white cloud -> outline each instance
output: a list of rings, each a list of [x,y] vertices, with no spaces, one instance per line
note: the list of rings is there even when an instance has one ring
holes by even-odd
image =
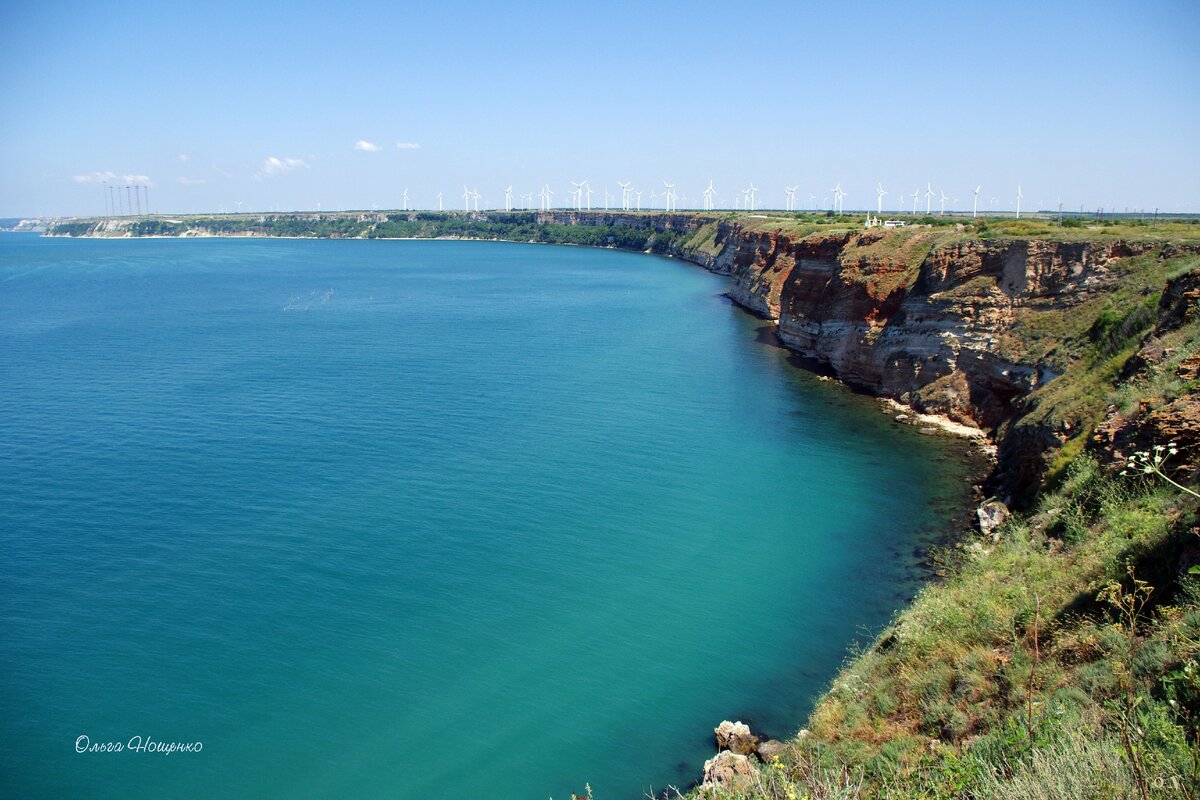
[[[181,162],[188,162],[192,156],[186,153],[182,153],[177,156],[177,159]]]
[[[77,183],[84,184],[119,180],[127,185],[150,186],[155,185],[147,175],[129,174],[118,176],[110,171],[96,171],[86,174],[73,176],[72,180]]]
[[[212,168],[215,172],[223,177],[228,178],[233,178],[234,174],[217,164],[213,164]]]
[[[405,142],[396,142],[395,146],[399,149],[406,150],[412,150],[421,149],[421,145],[419,143]]]
[[[206,183],[206,179],[202,178],[195,178],[184,176],[178,177],[178,181],[181,185],[190,186],[202,185]]]
[[[79,184],[101,182],[114,180],[118,177],[113,173],[109,171],[101,172],[97,171],[82,175],[77,175],[72,177],[73,181]]]
[[[359,140],[353,145],[356,150],[367,152],[380,152],[383,148],[376,144],[365,140]]]
[[[289,173],[301,168],[309,168],[309,163],[303,159],[293,158],[278,158],[273,156],[266,159],[255,174],[253,179],[260,181]]]

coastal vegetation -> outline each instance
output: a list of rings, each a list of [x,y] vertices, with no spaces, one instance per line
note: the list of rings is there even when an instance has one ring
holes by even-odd
[[[1190,544],[1194,499],[1149,482],[1129,481],[1106,473],[1091,456],[1077,458],[1061,488],[1047,495],[1032,514],[1009,521],[995,537],[967,539],[949,555],[953,576],[924,590],[870,648],[847,666],[815,709],[807,729],[782,754],[753,773],[743,786],[706,792],[713,797],[1066,798],[1160,798],[1197,796],[1200,706],[1200,579],[1174,572],[1180,550]]]
[[[567,224],[556,220],[552,215],[542,218],[527,212],[493,212],[485,214],[451,214],[435,212],[404,212],[400,213],[235,215],[198,216],[183,218],[149,218],[121,222],[115,227],[116,234],[136,237],[157,236],[243,236],[382,239],[391,238],[456,238],[570,244],[640,250],[660,253],[669,252],[685,237],[686,231],[658,224],[648,214],[641,225],[619,224]],[[108,235],[103,220],[72,220],[57,222],[50,233],[65,236]]]
[[[1182,550],[1194,546],[1195,499],[1162,484],[1114,475],[1086,453],[1072,463],[1062,484],[1027,514],[1015,517],[990,536],[969,535],[942,556],[951,576],[926,588],[869,649],[848,664],[815,708],[806,729],[777,761],[756,771],[753,785],[716,796],[782,798],[797,797],[983,798],[1010,797],[1100,798],[1195,797],[1200,790],[1200,660],[1200,578],[1176,570]]]

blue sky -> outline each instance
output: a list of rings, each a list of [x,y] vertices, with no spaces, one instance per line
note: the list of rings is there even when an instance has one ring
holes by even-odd
[[[440,190],[448,208],[461,208],[463,183],[479,188],[483,207],[501,205],[505,185],[520,195],[550,183],[562,205],[571,181],[589,180],[595,206],[631,179],[647,207],[665,179],[678,183],[682,204],[696,206],[710,178],[722,205],[732,205],[734,191],[756,183],[759,207],[784,205],[783,185],[798,184],[798,204],[828,207],[830,188],[839,181],[848,193],[845,208],[875,207],[875,185],[882,181],[892,207],[928,182],[969,210],[974,186],[982,183],[981,207],[1011,208],[1021,183],[1024,209],[1056,205],[1200,211],[1200,2],[1178,2],[842,3],[705,3],[374,4],[135,3],[10,4],[0,28],[0,216],[103,214],[103,182],[148,182],[152,209],[167,212],[338,208],[399,208],[406,187],[412,207],[436,207]]]

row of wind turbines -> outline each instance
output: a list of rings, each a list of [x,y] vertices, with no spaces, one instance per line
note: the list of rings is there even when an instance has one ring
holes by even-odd
[[[835,201],[835,211],[842,213],[842,200],[846,195],[839,182],[833,190]],[[927,187],[924,193],[926,204],[925,214],[932,214],[932,201],[935,196],[931,183],[927,183]],[[888,193],[879,182],[877,188],[877,214],[881,215],[883,198]],[[982,189],[981,183],[974,188],[973,195],[972,217],[977,217],[979,195]],[[940,189],[939,208],[939,215],[945,215],[945,203],[953,199]],[[918,214],[918,204],[921,193],[919,188],[912,193],[912,215]],[[1020,218],[1020,205],[1024,196],[1020,185],[1018,184],[1016,194],[1016,217]],[[904,195],[900,194],[900,207],[903,211]],[[990,203],[994,206],[996,197],[992,197]]]
[[[957,202],[957,198],[952,198],[943,190],[935,194],[930,181],[923,192],[919,189],[912,191],[912,215],[917,214],[920,199],[923,193],[925,200],[925,214],[932,214],[933,198],[938,198],[938,214],[945,215],[947,201]],[[595,193],[587,179],[571,183],[569,208],[579,211],[592,211],[592,197]],[[641,211],[643,191],[634,189],[632,181],[617,181],[620,191],[620,211]],[[655,206],[660,197],[663,211],[677,211],[679,198],[676,184],[663,180],[664,193],[651,192],[649,208]],[[758,189],[752,181],[747,187],[734,193],[734,210],[758,211]],[[481,195],[477,189],[463,185],[463,212],[478,212]],[[536,194],[539,210],[546,211],[553,209],[554,190],[548,184],[544,184]],[[832,201],[830,210],[839,214],[844,213],[844,198],[848,195],[839,182],[829,191]],[[717,193],[711,179],[702,194],[704,211],[715,211]],[[785,196],[784,211],[797,211],[796,196],[799,185],[786,186],[782,187]],[[514,186],[510,185],[504,190],[504,211],[518,210],[520,205],[514,202]],[[515,196],[522,202],[524,210],[533,210],[534,191]],[[877,201],[877,214],[882,215],[883,198],[889,194],[879,182],[876,189]],[[973,194],[972,217],[977,217],[979,209],[979,196],[983,185],[976,185]],[[1020,217],[1023,194],[1019,184],[1016,193],[1016,218]],[[611,206],[612,194],[604,189],[604,210],[614,210]],[[403,211],[410,211],[407,187],[402,193]],[[445,193],[437,192],[438,210],[444,211]],[[810,209],[815,209],[816,194],[809,194]],[[904,193],[899,196],[900,205],[897,210],[904,211]],[[992,195],[990,206],[995,207],[996,198]]]
[[[938,215],[945,215],[947,201],[957,201],[942,190],[938,193],[934,192],[930,181],[924,191],[926,215],[932,214],[932,200],[940,194]],[[848,195],[839,182],[831,190],[833,201],[831,210],[839,214],[844,212],[844,198]],[[783,187],[786,196],[785,211],[795,211],[795,194],[797,186]],[[888,195],[881,183],[877,183],[876,193],[877,197],[877,215],[882,215],[883,198]],[[982,189],[982,184],[976,186],[973,192],[972,217],[977,217],[979,208],[979,196]],[[922,192],[919,187],[911,193],[912,207],[911,214],[916,215],[918,211],[918,205]],[[1021,201],[1024,196],[1020,185],[1018,184],[1015,197],[1016,201],[1016,217],[1020,218]],[[904,194],[900,194],[898,211],[904,211]],[[992,196],[990,205],[995,206],[996,198]],[[815,199],[815,195],[810,195],[810,202]]]

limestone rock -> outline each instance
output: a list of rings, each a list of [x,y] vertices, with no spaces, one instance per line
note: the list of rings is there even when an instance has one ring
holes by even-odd
[[[737,754],[748,755],[755,753],[760,738],[755,736],[747,725],[741,722],[731,722],[726,720],[714,729],[717,750],[727,750]]]
[[[752,780],[753,768],[747,756],[727,751],[723,751],[704,763],[704,778],[700,788],[701,792],[718,787],[725,790],[735,790],[746,785]]]
[[[768,739],[758,745],[757,750],[758,756],[765,762],[770,763],[774,757],[781,757],[787,748],[786,744],[778,740],[772,739]]]
[[[995,499],[989,499],[977,508],[977,516],[981,532],[994,540],[998,539],[997,529],[1011,516],[1009,510],[1003,502]]]

